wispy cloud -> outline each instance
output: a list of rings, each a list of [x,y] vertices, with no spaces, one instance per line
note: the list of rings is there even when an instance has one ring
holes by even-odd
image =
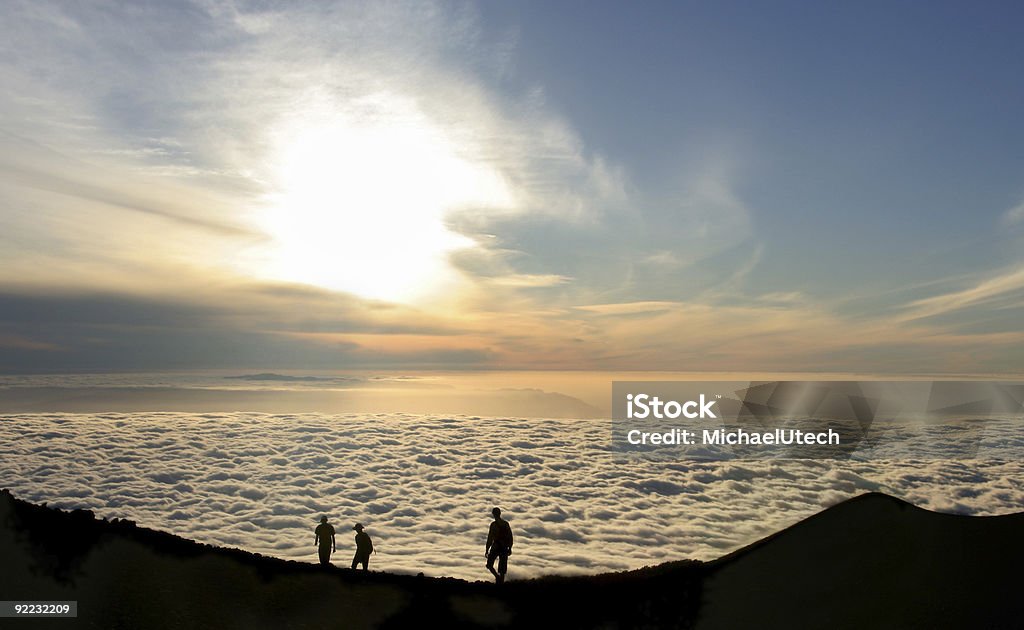
[[[989,306],[1010,299],[1019,307],[1024,303],[1024,266],[1010,268],[976,281],[973,285],[963,289],[913,301],[907,305],[904,311],[897,319],[907,321],[932,317],[983,305]]]
[[[37,351],[57,351],[61,350],[60,346],[52,343],[38,341],[19,335],[4,334],[0,332],[0,347],[10,349]]]
[[[1004,225],[1015,225],[1024,222],[1024,200],[1022,202],[1007,210],[1002,217],[1002,221]]]
[[[185,185],[129,172],[110,172],[99,165],[74,159],[55,150],[45,148],[30,141],[20,140],[4,133],[0,138],[0,175],[5,183],[34,189],[59,196],[68,204],[79,202],[119,208],[156,216],[185,226],[205,229],[223,236],[257,236],[252,228],[243,226],[237,218],[228,219],[230,211],[226,202],[194,187],[190,190]]]

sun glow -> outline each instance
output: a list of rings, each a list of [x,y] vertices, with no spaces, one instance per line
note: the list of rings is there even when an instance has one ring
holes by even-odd
[[[375,299],[408,302],[452,288],[458,276],[447,261],[450,251],[475,245],[472,240],[450,230],[445,223],[446,213],[459,208],[507,207],[511,196],[501,175],[491,166],[471,161],[472,146],[460,146],[409,102],[390,96],[376,96],[343,108],[322,105],[303,109],[275,133],[276,155],[273,166],[278,191],[270,199],[261,225],[274,240],[265,265],[267,275],[279,279],[307,283]]]

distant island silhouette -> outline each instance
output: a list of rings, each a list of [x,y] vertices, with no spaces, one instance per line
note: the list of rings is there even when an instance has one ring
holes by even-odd
[[[223,377],[227,379],[253,381],[271,381],[294,382],[323,382],[337,380],[337,379],[309,376],[302,376],[286,375],[274,373],[259,373],[257,374],[251,374],[227,376]]]
[[[619,573],[511,581],[500,587],[489,583],[350,570],[266,557],[244,551],[204,545],[118,519],[100,520],[87,510],[62,511],[21,501],[5,490],[0,493],[0,551],[5,563],[0,575],[0,600],[78,600],[78,624],[65,619],[31,622],[33,627],[258,628],[397,628],[431,626],[458,628],[494,627],[627,628],[807,628],[1004,628],[1024,626],[1021,561],[1024,556],[1024,514],[978,517],[934,513],[882,494],[870,493],[848,500],[713,562],[681,561]]]

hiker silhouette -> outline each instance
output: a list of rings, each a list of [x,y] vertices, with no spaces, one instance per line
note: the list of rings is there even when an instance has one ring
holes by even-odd
[[[495,578],[497,584],[503,584],[507,571],[508,556],[512,554],[513,538],[512,530],[508,522],[501,518],[501,509],[495,506],[491,512],[494,519],[490,526],[485,549],[485,555],[487,559],[486,567]],[[498,560],[498,567],[496,572],[494,566],[495,560]]]
[[[358,564],[363,564],[363,570],[368,570],[369,556],[374,550],[370,536],[363,531],[364,527],[361,523],[356,523],[352,530],[357,532],[355,536],[356,550],[350,569],[356,569]]]
[[[315,543],[319,548],[319,559],[321,565],[326,566],[330,565],[330,558],[332,551],[336,551],[335,536],[335,529],[328,522],[328,516],[321,516],[320,523],[315,530]]]

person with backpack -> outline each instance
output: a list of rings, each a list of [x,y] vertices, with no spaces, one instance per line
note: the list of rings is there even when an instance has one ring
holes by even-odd
[[[364,532],[364,528],[361,523],[357,523],[352,529],[357,532],[355,536],[356,550],[351,566],[354,571],[358,564],[363,564],[363,570],[368,570],[369,555],[374,551],[372,540],[369,535]]]
[[[491,512],[494,519],[490,526],[485,549],[485,555],[487,559],[486,567],[492,574],[499,585],[503,583],[507,572],[507,561],[512,552],[513,536],[511,528],[508,522],[501,518],[501,509],[495,506]],[[499,560],[497,572],[494,567],[495,560]]]

